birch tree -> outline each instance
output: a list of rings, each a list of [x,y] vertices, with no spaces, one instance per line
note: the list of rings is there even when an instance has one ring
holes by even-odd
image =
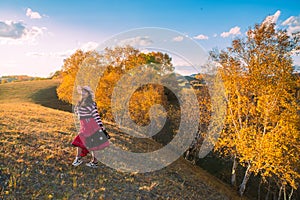
[[[273,177],[280,183],[282,188],[290,187],[296,189],[299,183],[299,159],[300,155],[299,136],[299,115],[297,115],[299,108],[294,95],[296,82],[292,74],[293,69],[292,52],[299,48],[299,41],[296,34],[295,36],[289,36],[285,30],[275,30],[275,24],[263,22],[248,30],[246,39],[236,39],[232,41],[232,46],[221,52],[211,52],[212,60],[218,61],[221,65],[219,72],[223,79],[226,90],[228,107],[227,116],[224,130],[215,149],[225,156],[229,156],[233,159],[232,178],[232,183],[235,184],[235,173],[237,162],[246,168],[243,180],[239,188],[240,196],[244,193],[246,186],[251,174],[259,175],[266,181],[268,177]]]

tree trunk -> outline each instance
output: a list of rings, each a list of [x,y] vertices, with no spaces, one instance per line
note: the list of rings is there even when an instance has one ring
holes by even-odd
[[[256,199],[260,200],[261,198],[261,189],[262,179],[261,177],[260,182],[258,188],[258,198]]]
[[[277,192],[272,192],[273,198],[273,200],[277,200]]]
[[[189,160],[188,157],[189,159],[190,149],[188,149],[186,153],[185,158],[187,160]]]
[[[235,155],[233,160],[232,171],[231,180],[231,184],[234,186],[236,186],[236,170],[238,162],[237,161],[236,155]]]
[[[278,200],[282,199],[281,198],[282,191],[282,187],[281,185],[279,192]]]
[[[269,199],[270,189],[270,181],[268,184],[267,193],[265,197],[265,200],[268,200]]]
[[[288,200],[286,198],[286,189],[284,185],[283,188],[284,200]]]
[[[293,189],[292,187],[291,192],[289,195],[289,200],[291,200],[293,193]]]
[[[249,179],[251,174],[250,170],[251,166],[251,164],[249,163],[246,170],[242,183],[240,186],[239,191],[240,196],[243,196],[244,192],[246,188],[246,185]]]

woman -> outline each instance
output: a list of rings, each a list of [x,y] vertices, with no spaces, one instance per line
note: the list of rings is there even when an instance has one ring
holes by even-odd
[[[72,165],[77,166],[83,162],[81,158],[87,155],[90,150],[92,157],[90,162],[85,165],[94,168],[98,167],[97,163],[98,163],[93,151],[95,150],[99,150],[103,149],[109,145],[109,141],[104,142],[104,143],[92,148],[88,149],[85,142],[86,138],[87,138],[95,133],[101,129],[109,139],[109,136],[106,131],[100,118],[97,108],[96,104],[93,100],[94,96],[93,92],[89,86],[84,86],[77,91],[81,93],[81,99],[75,107],[74,111],[78,116],[80,120],[80,129],[79,133],[75,138],[71,144],[77,147],[77,154],[75,159]]]

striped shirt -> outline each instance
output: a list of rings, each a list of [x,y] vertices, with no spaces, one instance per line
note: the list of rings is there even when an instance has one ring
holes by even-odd
[[[82,106],[80,106],[76,105],[74,109],[75,114],[79,117],[79,119],[89,118],[93,117],[98,124],[102,129],[103,130],[105,130],[105,128],[101,120],[100,116],[98,112],[96,103],[94,101],[93,103],[88,105]]]

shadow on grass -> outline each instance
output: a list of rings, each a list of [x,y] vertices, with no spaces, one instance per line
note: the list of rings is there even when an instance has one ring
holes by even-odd
[[[72,105],[62,101],[58,99],[58,97],[56,91],[57,86],[53,86],[48,88],[40,90],[37,92],[31,95],[31,99],[36,103],[41,105],[47,107],[64,111],[71,112],[72,112]]]

